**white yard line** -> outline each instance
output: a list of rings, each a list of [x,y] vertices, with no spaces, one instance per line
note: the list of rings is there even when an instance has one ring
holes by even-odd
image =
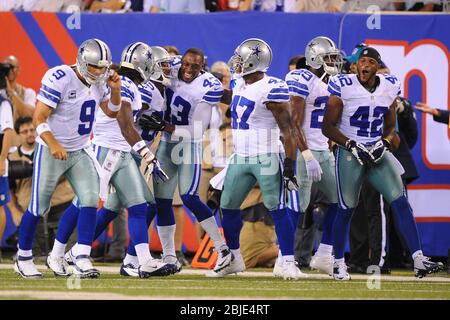
[[[413,271],[410,276],[381,275],[380,280],[385,281],[411,282],[415,281],[422,282],[446,282],[450,283],[450,277],[446,277],[431,275],[421,279],[414,278]],[[265,277],[272,278],[273,276],[272,272],[268,271],[247,271],[237,275],[237,277]],[[99,271],[104,273],[119,274],[119,266],[96,266],[99,270]],[[184,269],[178,274],[183,275],[205,275],[206,270],[202,269]],[[305,280],[327,279],[331,280],[331,277],[325,274],[312,273],[308,273],[308,278],[304,279]],[[361,280],[374,279],[373,275],[352,274],[352,280]],[[0,264],[0,269],[9,269],[13,271],[13,264]],[[45,265],[37,265],[37,269],[44,271],[48,270]],[[212,280],[217,278],[208,278]],[[228,276],[229,279],[232,276]],[[300,283],[303,280],[299,280]]]

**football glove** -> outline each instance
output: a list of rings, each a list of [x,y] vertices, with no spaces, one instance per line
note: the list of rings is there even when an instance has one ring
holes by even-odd
[[[375,160],[374,156],[370,153],[370,152],[364,145],[353,140],[348,140],[345,144],[346,147],[348,151],[350,151],[360,164],[361,165],[370,165],[374,164]]]
[[[166,122],[160,116],[155,113],[153,113],[150,115],[142,114],[139,118],[138,123],[143,130],[163,131],[166,125]]]
[[[381,159],[384,155],[386,151],[386,150],[390,150],[390,144],[388,140],[386,139],[381,139],[371,148],[370,152],[374,158],[374,162],[376,163],[381,160]]]
[[[321,180],[321,176],[323,172],[319,162],[316,160],[314,156],[310,150],[306,150],[302,152],[303,158],[304,158],[307,172],[308,179],[312,180],[312,181],[316,182]]]
[[[141,155],[146,165],[146,167],[144,171],[144,176],[146,180],[146,181],[150,181],[150,176],[153,175],[154,180],[157,184],[160,182],[164,182],[168,180],[169,178],[166,173],[165,173],[161,167],[159,162],[156,158],[154,154],[146,147],[144,147],[140,152]]]
[[[294,191],[298,190],[299,187],[296,178],[294,174],[294,161],[288,158],[285,158],[284,162],[283,179],[284,177],[285,188],[289,191]]]

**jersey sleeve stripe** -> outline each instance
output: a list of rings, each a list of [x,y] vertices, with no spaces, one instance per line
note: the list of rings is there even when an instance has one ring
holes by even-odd
[[[49,94],[41,89],[38,94],[47,100],[54,102],[56,104],[58,104],[60,101],[60,99],[50,94]]]
[[[42,90],[46,91],[46,92],[51,94],[59,98],[61,98],[61,93],[51,88],[46,86],[47,85],[42,84],[41,89]]]
[[[299,89],[303,89],[309,91],[309,90],[308,86],[302,83],[296,82],[298,81],[294,81],[290,80],[292,81],[287,81],[287,85],[290,86],[298,87]]]
[[[339,86],[334,83],[335,82],[330,81],[329,83],[329,87],[330,85],[335,91],[339,92],[341,91]]]
[[[289,89],[287,88],[275,88],[271,90],[270,93],[270,94],[281,93],[286,93],[286,95],[289,91]]]
[[[309,92],[302,90],[299,89],[295,87],[289,87],[289,91],[306,97],[309,95]]]
[[[123,91],[121,93],[121,97],[124,97],[130,99],[132,101],[134,100],[129,94]]]
[[[141,88],[139,90],[141,93],[150,97],[152,97],[152,93],[149,91],[145,89]]]
[[[336,91],[330,86],[328,86],[328,90],[332,95],[339,96],[340,98],[341,94],[341,93],[337,91]]]
[[[221,98],[222,97],[209,97],[205,96],[204,98],[203,96],[203,100],[206,100],[204,101],[215,103],[220,102]]]
[[[152,98],[145,95],[141,95],[141,98],[143,102],[150,104],[152,102]]]
[[[210,91],[206,93],[205,92],[205,96],[222,96],[223,94],[223,90],[221,91]]]
[[[279,94],[269,94],[267,98],[269,100],[286,100],[288,101],[289,99],[289,95]]]
[[[122,95],[124,93],[128,95],[130,99],[134,100],[134,93],[130,90],[127,88],[123,86],[121,87],[121,91]]]

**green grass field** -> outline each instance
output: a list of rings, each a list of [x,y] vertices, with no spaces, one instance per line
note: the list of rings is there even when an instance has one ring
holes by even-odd
[[[382,276],[379,284],[379,288],[369,289],[368,286],[376,287],[373,277],[362,275],[354,275],[350,282],[338,282],[316,272],[308,272],[310,278],[297,281],[285,281],[271,276],[271,270],[251,269],[247,274],[233,275],[220,279],[206,278],[201,270],[185,269],[181,273],[170,277],[143,279],[136,279],[121,277],[118,273],[118,265],[112,266],[98,264],[102,273],[99,279],[76,280],[72,278],[56,278],[44,268],[40,268],[44,273],[44,279],[23,279],[13,272],[12,265],[4,264],[0,266],[0,299],[158,299],[315,299],[450,299],[450,276],[443,272],[420,280],[414,278],[412,272],[398,271],[388,276]]]

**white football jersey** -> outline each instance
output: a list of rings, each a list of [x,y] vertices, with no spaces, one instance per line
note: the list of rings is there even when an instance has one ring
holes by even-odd
[[[116,150],[127,152],[131,152],[131,147],[122,135],[120,127],[116,119],[108,117],[101,109],[98,110],[93,132],[93,144],[104,147]],[[135,83],[125,76],[121,76],[121,100],[130,103],[134,117],[142,107],[141,95],[138,88]]]
[[[280,130],[275,118],[270,110],[267,108],[266,103],[270,102],[281,103],[289,103],[289,90],[287,84],[282,80],[265,75],[264,78],[252,84],[245,84],[244,78],[237,79],[233,88],[233,98],[230,106],[232,119],[232,129],[234,148],[235,153],[242,156],[252,156],[262,154],[283,152],[282,145],[280,139]]]
[[[290,95],[300,97],[305,100],[304,121],[302,126],[309,150],[321,151],[328,150],[328,139],[323,135],[321,130],[325,108],[327,102],[330,94],[327,89],[327,85],[314,74],[306,69],[301,69],[299,70],[294,70],[287,74],[285,79],[288,86]]]
[[[371,93],[362,86],[355,74],[343,74],[332,77],[329,82],[328,89],[331,94],[340,97],[343,103],[343,110],[341,119],[338,125],[339,130],[350,139],[366,144],[371,144],[382,137],[384,117],[397,96],[401,93],[400,82],[395,76],[378,74],[380,82],[375,91]]]
[[[141,114],[150,115],[154,113],[158,114],[162,119],[165,108],[165,100],[163,96],[157,87],[150,81],[149,81],[139,86],[139,90],[141,94],[142,102],[143,104],[147,104],[150,108],[145,110],[143,108],[140,113]],[[135,124],[136,128],[144,141],[150,146],[154,139],[157,134],[157,132],[153,130],[144,130],[140,127],[137,121]]]
[[[110,94],[110,89],[105,85],[101,87],[94,85],[89,87],[80,80],[73,69],[67,65],[61,65],[48,70],[42,80],[42,84],[37,99],[50,107],[54,109],[50,115],[47,121],[56,140],[63,146],[66,151],[76,151],[90,146],[89,140],[93,125],[97,108],[102,101],[108,101]],[[45,145],[44,141],[38,136],[36,141]]]
[[[214,105],[219,103],[223,94],[223,88],[221,82],[211,74],[207,72],[201,74],[190,83],[187,83],[177,78],[172,79],[170,86],[167,87],[165,92],[166,104],[166,110],[163,118],[168,122],[175,125],[192,125],[192,116],[197,105],[202,102]],[[170,134],[164,132],[162,138],[165,142],[171,140]]]

